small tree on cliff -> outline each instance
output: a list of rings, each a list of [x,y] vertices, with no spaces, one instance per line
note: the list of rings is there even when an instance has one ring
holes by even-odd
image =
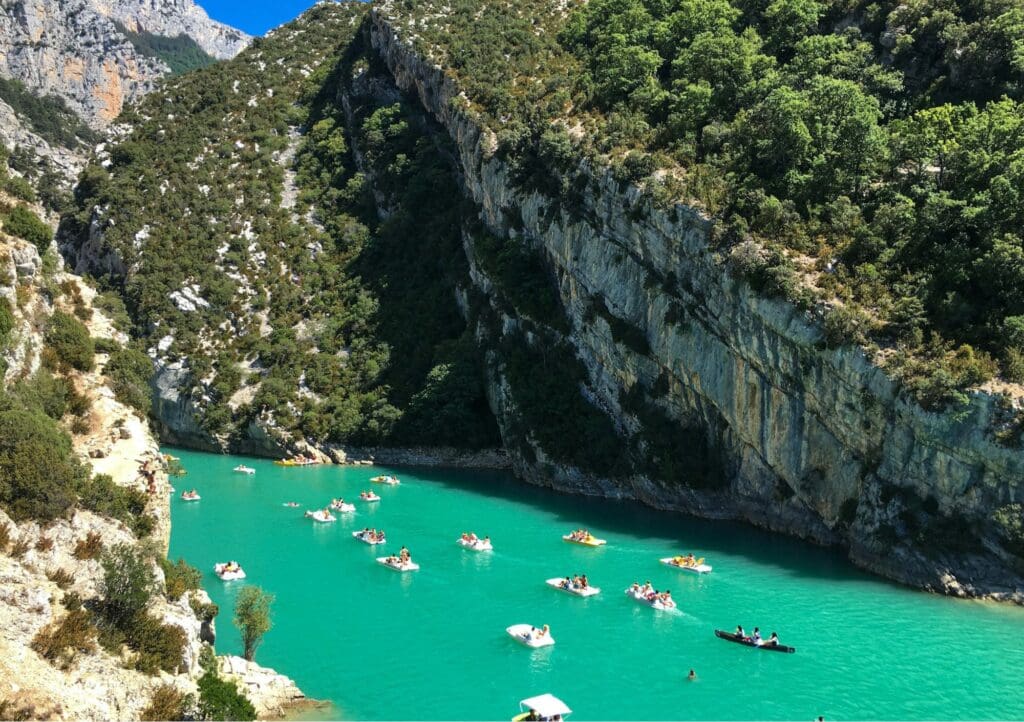
[[[233,621],[240,632],[243,644],[243,655],[246,660],[252,661],[265,633],[271,628],[270,611],[270,606],[274,599],[273,595],[264,592],[261,588],[254,586],[247,586],[240,591],[235,607],[235,615]]]

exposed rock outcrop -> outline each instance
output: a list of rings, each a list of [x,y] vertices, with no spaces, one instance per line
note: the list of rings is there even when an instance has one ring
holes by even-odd
[[[218,671],[222,678],[234,681],[256,707],[258,718],[279,719],[284,717],[287,711],[296,707],[315,703],[308,700],[292,679],[237,656],[218,657]]]
[[[567,209],[556,199],[516,186],[505,163],[495,155],[495,136],[466,111],[456,84],[438,65],[418,55],[390,22],[387,3],[372,11],[372,40],[400,88],[414,94],[455,140],[467,194],[479,205],[482,220],[494,235],[518,238],[540,254],[555,280],[570,330],[563,336],[587,371],[585,392],[625,436],[637,437],[643,426],[634,406],[651,408],[672,421],[680,457],[691,459],[695,475],[712,465],[715,484],[691,485],[686,478],[660,479],[643,472],[606,479],[548,459],[535,443],[530,455],[520,453],[524,439],[514,437],[515,401],[497,364],[489,394],[518,474],[531,481],[578,493],[630,498],[707,517],[736,518],[826,544],[843,544],[857,564],[908,583],[953,594],[992,596],[1024,603],[1024,583],[990,527],[993,511],[1024,496],[1024,453],[997,443],[990,432],[996,412],[994,398],[975,392],[965,413],[931,414],[903,396],[892,380],[857,349],[826,349],[816,315],[762,296],[732,276],[711,242],[712,221],[684,203],[661,210],[603,170],[591,169],[577,209]],[[473,266],[476,291],[485,295],[505,330],[521,324],[479,267]],[[962,545],[941,532],[948,524],[968,526],[976,537]],[[615,336],[626,325],[643,341],[629,345]]]

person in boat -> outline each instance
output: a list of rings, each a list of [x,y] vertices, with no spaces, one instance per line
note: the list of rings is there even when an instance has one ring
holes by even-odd
[[[540,630],[535,630],[537,639],[543,639],[549,635],[549,625],[545,623]]]
[[[523,719],[529,722],[538,722],[540,718],[537,714],[536,709],[530,708],[527,715]]]
[[[467,532],[463,532],[461,535],[461,539],[465,542],[469,542],[469,536]]]
[[[761,646],[764,642],[759,631],[759,627],[755,627],[752,634],[750,639],[753,644],[757,646]]]
[[[634,581],[629,590],[634,596],[640,593],[641,588],[638,582]]]
[[[471,531],[469,534],[469,542],[474,543],[478,541],[478,537],[477,537],[476,533]]]
[[[411,557],[409,552],[407,548],[403,546],[400,551],[399,556],[401,562],[406,563],[410,561]]]
[[[560,583],[561,588],[568,590],[572,589],[572,583],[569,576],[566,576]]]
[[[763,644],[767,645],[774,646],[779,646],[780,642],[777,633],[773,631],[770,635],[769,639]]]
[[[641,591],[645,596],[649,594],[654,591],[650,581],[646,580],[644,585],[641,589]]]
[[[734,634],[737,638],[743,640],[747,639],[747,636],[742,626],[738,624],[736,630]]]
[[[488,535],[485,535],[484,539],[483,537],[483,543],[487,545],[490,545],[491,542],[490,539]]]
[[[589,583],[586,575],[584,574],[579,577],[579,587],[582,589],[588,589]]]

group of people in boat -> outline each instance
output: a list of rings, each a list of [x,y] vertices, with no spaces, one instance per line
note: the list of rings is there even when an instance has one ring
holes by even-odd
[[[226,573],[235,572],[240,569],[240,565],[236,561],[232,560],[223,565],[221,573]]]
[[[467,543],[474,544],[481,541],[489,544],[490,540],[489,536],[484,536],[482,539],[475,534],[475,532],[463,532],[461,535],[461,540]]]
[[[529,633],[530,639],[538,640],[547,637],[550,633],[550,629],[548,624],[544,624],[540,629],[532,626]]]
[[[571,577],[567,576],[563,579],[559,586],[563,589],[570,590],[581,590],[589,588],[589,582],[587,577],[584,573],[580,575],[575,575]]]
[[[386,563],[390,564],[403,566],[411,562],[411,556],[409,550],[404,546],[402,546],[398,555],[389,555],[386,559]]]
[[[642,585],[635,581],[631,586],[629,591],[634,597],[646,599],[650,603],[660,602],[662,605],[671,607],[676,605],[669,590],[662,591],[654,589],[649,580]]]
[[[375,500],[379,498],[378,496],[371,491],[360,491],[360,499],[365,501],[370,500]]]
[[[197,491],[198,490],[194,488],[188,491],[183,491],[181,495],[181,499],[186,500],[190,500],[197,499],[199,496]]]
[[[681,567],[695,567],[700,565],[704,562],[704,558],[697,558],[691,553],[684,555],[677,555],[672,558],[672,564]]]
[[[763,639],[759,627],[755,627],[752,633],[748,635],[741,625],[737,625],[735,636],[740,639],[758,646],[778,646],[780,643],[777,633],[773,631],[767,640]]]
[[[383,530],[371,529],[366,526],[359,534],[360,538],[366,541],[381,543],[386,541],[385,533]]]
[[[571,541],[575,541],[584,542],[592,540],[595,537],[586,529],[578,529],[571,532],[568,536]]]

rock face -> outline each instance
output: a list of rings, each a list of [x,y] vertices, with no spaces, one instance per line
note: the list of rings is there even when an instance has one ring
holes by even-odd
[[[277,673],[271,669],[262,667],[239,656],[225,656],[218,658],[218,671],[222,678],[234,681],[250,700],[256,709],[259,718],[278,719],[283,718],[288,710],[308,702],[307,698],[291,679]]]
[[[191,0],[70,0],[59,2],[48,0],[13,0],[5,3],[0,11],[0,74],[20,80],[30,89],[42,95],[53,94],[64,98],[73,109],[94,127],[105,127],[120,113],[125,104],[133,102],[154,87],[155,82],[170,71],[161,59],[141,55],[114,22],[136,32],[143,31],[158,35],[189,34],[207,53],[219,58],[231,57],[249,42],[250,38],[241,32],[210,20]]]
[[[572,213],[549,196],[517,188],[506,165],[494,155],[495,137],[464,111],[456,83],[431,61],[417,55],[390,23],[386,4],[372,11],[371,39],[401,89],[414,94],[455,140],[467,194],[479,205],[482,220],[494,235],[517,238],[538,251],[556,281],[570,330],[563,336],[587,371],[585,394],[609,416],[623,435],[634,436],[644,425],[634,406],[653,407],[676,426],[678,453],[691,459],[695,474],[712,465],[715,484],[688,484],[686,479],[656,479],[642,473],[606,479],[550,461],[537,446],[526,456],[511,432],[517,411],[498,363],[488,393],[518,474],[532,482],[580,493],[642,500],[654,506],[718,518],[735,518],[825,544],[843,544],[857,564],[905,582],[958,595],[989,595],[1024,603],[1024,583],[990,526],[993,510],[1024,498],[1024,453],[998,444],[991,434],[997,412],[993,397],[974,393],[965,414],[931,414],[901,396],[895,384],[857,349],[826,350],[816,317],[787,303],[761,297],[731,275],[710,243],[712,221],[682,203],[663,211],[650,206],[633,187],[622,186],[607,173],[593,169],[579,209]],[[523,321],[509,316],[483,270],[473,263],[473,281],[507,330]],[[949,525],[968,525],[976,537],[959,547],[929,546],[933,540],[949,541]],[[628,324],[644,341],[638,344],[616,342],[613,324]]]

